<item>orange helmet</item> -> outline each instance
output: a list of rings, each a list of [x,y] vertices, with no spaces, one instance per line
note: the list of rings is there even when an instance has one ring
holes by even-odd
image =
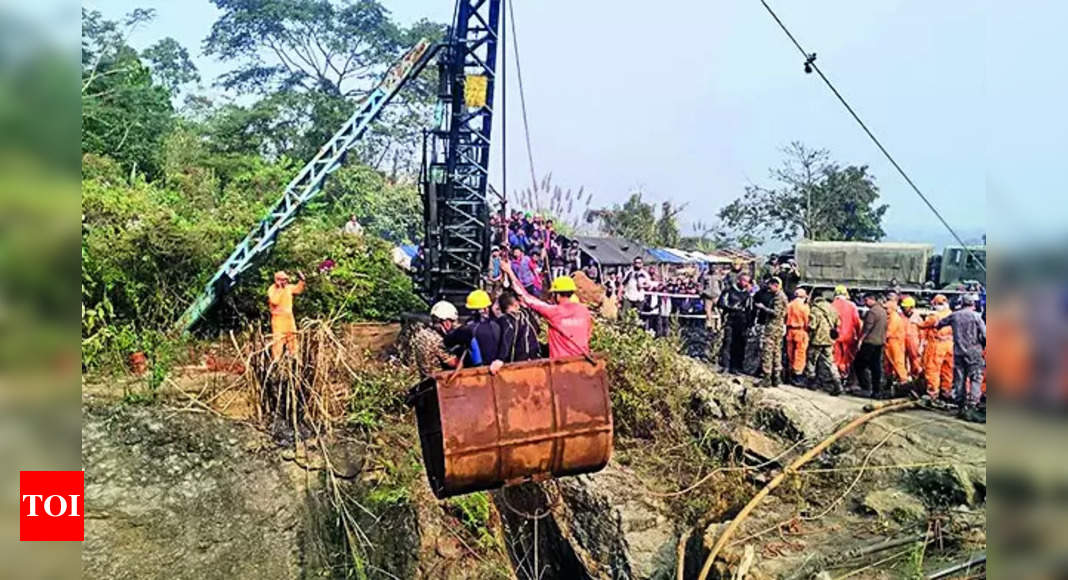
[[[932,304],[947,304],[948,300],[946,296],[942,294],[937,294],[932,300]]]

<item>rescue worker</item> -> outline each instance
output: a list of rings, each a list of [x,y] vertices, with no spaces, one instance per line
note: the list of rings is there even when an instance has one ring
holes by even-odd
[[[487,292],[477,288],[466,297],[465,307],[473,313],[467,324],[451,333],[458,335],[459,340],[452,340],[462,345],[465,350],[464,365],[469,366],[478,366],[487,365],[499,358],[498,351],[501,340],[501,329],[498,323],[490,314],[490,309],[492,302]],[[447,335],[445,346],[449,346],[450,340]]]
[[[804,375],[806,364],[806,357],[809,340],[808,332],[810,312],[810,308],[806,301],[807,293],[802,287],[795,291],[794,298],[787,307],[785,320],[786,328],[786,342],[787,354],[790,364],[790,371],[794,382],[798,383]]]
[[[861,322],[857,306],[850,300],[847,288],[843,284],[835,287],[835,298],[832,304],[838,315],[840,322],[838,329],[838,337],[835,341],[834,348],[834,358],[842,378],[847,377],[852,366],[854,357],[857,350],[857,342],[861,332]]]
[[[412,347],[411,352],[416,367],[424,378],[447,368],[456,368],[460,363],[459,357],[449,353],[445,346],[445,336],[455,329],[458,318],[458,313],[456,307],[447,301],[439,301],[433,305],[430,311],[431,326],[421,325],[412,336]]]
[[[984,363],[983,350],[986,344],[986,325],[981,316],[976,310],[976,297],[967,294],[962,300],[962,307],[957,311],[945,317],[936,324],[937,329],[950,328],[953,336],[953,348],[954,370],[953,390],[955,398],[960,407],[960,416],[971,421],[981,421],[977,413],[980,402]]]
[[[751,320],[752,305],[753,301],[750,292],[750,280],[748,275],[740,272],[720,297],[719,306],[726,314],[726,327],[725,340],[729,341],[724,346],[728,353],[728,364],[729,372],[737,374],[743,372],[745,350],[748,330]]]
[[[272,344],[271,342],[272,361],[278,361],[286,348],[292,356],[297,356],[296,326],[293,311],[293,296],[302,293],[305,288],[305,278],[302,272],[298,272],[299,282],[294,285],[289,284],[289,278],[287,272],[279,271],[274,274],[274,284],[268,288],[267,295],[271,318]]]
[[[782,351],[788,298],[782,290],[782,281],[777,277],[772,277],[767,286],[768,290],[772,293],[772,298],[766,323],[765,323],[761,353],[761,369],[763,376],[757,386],[778,387],[782,379]]]
[[[772,276],[768,276],[760,287],[753,295],[754,318],[748,333],[743,368],[745,373],[757,376],[762,376],[762,353],[764,349],[764,333],[772,314],[772,305],[775,298],[776,291],[771,289],[771,280]],[[779,288],[782,285],[780,278]]]
[[[932,402],[941,401],[952,404],[953,350],[953,336],[950,328],[938,328],[938,323],[950,314],[947,296],[938,293],[932,300],[933,313],[926,318],[920,326],[926,344],[922,358],[927,395]]]
[[[498,304],[501,314],[497,319],[501,329],[501,336],[498,351],[498,360],[503,364],[513,362],[518,362],[540,358],[540,345],[537,338],[538,334],[538,325],[529,312],[523,311],[515,294],[511,292],[505,292],[498,298]],[[492,373],[501,367],[494,362],[490,366]]]
[[[806,377],[811,387],[824,389],[833,396],[839,396],[843,390],[836,363],[834,362],[833,347],[840,322],[837,311],[830,305],[830,293],[821,293],[816,296],[810,312],[809,323],[810,340],[807,354]]]
[[[914,297],[906,296],[901,301],[901,305],[905,319],[906,325],[905,351],[910,377],[918,377],[922,375],[922,369],[921,358],[922,346],[919,326],[922,322],[922,317],[915,309],[916,302]]]
[[[882,382],[882,373],[883,351],[886,336],[887,324],[887,313],[875,294],[869,293],[864,298],[868,310],[864,317],[859,341],[859,345],[854,364],[854,369],[861,389],[875,399],[883,397]]]
[[[907,328],[906,320],[899,308],[897,292],[890,291],[887,295],[884,305],[887,313],[887,323],[886,340],[884,350],[884,367],[887,373],[891,385],[900,385],[908,383],[910,379],[907,368],[905,347]]]
[[[577,289],[575,282],[570,276],[561,276],[552,281],[549,291],[553,303],[551,304],[532,296],[517,280],[510,264],[502,264],[503,269],[514,283],[515,289],[521,301],[544,318],[548,326],[548,335],[549,358],[554,359],[576,356],[589,356],[589,342],[592,331],[593,317],[585,305],[571,300]],[[499,369],[499,365],[493,364]]]

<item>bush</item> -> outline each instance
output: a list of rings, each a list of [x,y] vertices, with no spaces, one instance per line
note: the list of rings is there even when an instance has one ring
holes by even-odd
[[[622,435],[644,438],[652,437],[660,430],[681,428],[681,410],[688,406],[685,398],[693,389],[687,382],[690,374],[683,367],[684,360],[680,354],[681,345],[677,335],[657,339],[638,325],[626,320],[613,322],[599,319],[595,325],[591,346],[593,350],[607,354],[607,369],[611,393],[616,432]]]

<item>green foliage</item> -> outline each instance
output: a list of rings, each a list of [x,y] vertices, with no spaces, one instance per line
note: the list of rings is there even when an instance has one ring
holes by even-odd
[[[681,240],[677,216],[686,206],[675,206],[670,202],[663,202],[659,217],[654,205],[643,201],[641,193],[632,193],[625,204],[590,212],[590,217],[599,221],[601,230],[609,236],[620,237],[647,245],[666,247],[677,247]]]
[[[284,139],[273,138],[277,151],[302,159],[312,155],[352,111],[356,101],[367,93],[381,74],[423,36],[439,39],[445,27],[422,20],[407,29],[396,23],[377,0],[338,3],[327,0],[212,0],[221,13],[204,42],[205,53],[234,64],[234,68],[220,78],[220,84],[227,89],[268,99],[281,122],[269,122],[272,133],[284,132]],[[429,124],[434,80],[428,77],[417,80],[381,118],[379,125],[357,150],[361,160],[378,169],[392,161],[394,176],[399,169],[411,174],[422,128]]]
[[[799,142],[794,142],[783,150],[786,158],[782,166],[771,170],[770,177],[779,184],[774,188],[751,186],[746,188],[746,194],[722,209],[718,215],[730,230],[740,235],[748,235],[757,246],[766,240],[793,241],[800,235],[806,239],[839,241],[879,241],[885,234],[880,224],[888,206],[876,204],[879,196],[878,189],[866,166],[841,166],[831,161],[829,151],[809,149]]]
[[[388,182],[382,174],[366,166],[357,165],[343,168],[336,173],[327,184],[323,202],[316,204],[322,216],[332,224],[343,224],[351,215],[355,215],[367,235],[378,237],[398,243],[412,243],[423,236],[423,222],[422,203],[419,191],[414,185]]]
[[[394,362],[373,365],[369,364],[353,369],[357,375],[353,381],[348,420],[350,424],[369,430],[374,430],[380,427],[383,419],[399,415],[405,410],[404,401],[408,388],[418,381],[418,376],[409,368]]]
[[[143,51],[141,57],[149,63],[154,76],[161,85],[167,88],[171,95],[176,95],[180,87],[186,84],[200,81],[200,77],[197,69],[190,59],[188,51],[173,38],[166,37]]]
[[[151,71],[125,42],[130,32],[138,25],[152,19],[153,11],[137,10],[130,14],[123,25],[104,19],[97,11],[83,11],[83,49],[81,94],[82,98],[82,152],[111,156],[128,171],[142,172],[151,177],[158,175],[160,168],[159,153],[162,139],[170,130],[174,122],[170,88],[154,81]]]
[[[611,386],[612,408],[616,431],[619,435],[651,439],[657,432],[678,427],[682,409],[686,409],[687,397],[696,386],[688,384],[688,374],[682,366],[681,347],[677,335],[659,339],[644,331],[640,326],[625,319],[617,322],[600,321],[595,325],[591,346],[594,351],[606,353],[608,378]]]
[[[496,537],[489,529],[491,512],[489,495],[485,492],[478,492],[450,498],[446,502],[447,508],[459,518],[468,532],[474,536],[479,547],[485,550],[499,546]]]

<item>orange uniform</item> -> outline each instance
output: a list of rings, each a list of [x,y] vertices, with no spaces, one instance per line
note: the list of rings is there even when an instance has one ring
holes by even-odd
[[[862,327],[857,306],[847,298],[839,295],[832,303],[839,316],[838,337],[835,342],[833,354],[835,362],[843,378],[848,376],[857,348],[857,343]]]
[[[906,346],[907,322],[896,303],[888,302],[887,306],[888,316],[886,339],[884,349],[884,367],[890,376],[894,377],[900,383],[906,383],[910,379],[906,363]]]
[[[787,354],[791,369],[795,376],[803,375],[806,365],[806,358],[809,339],[808,331],[810,308],[803,298],[795,298],[788,305],[786,311],[786,340]]]
[[[914,312],[906,319],[906,333],[905,344],[906,356],[910,373],[914,378],[923,375],[923,368],[921,360],[922,346],[920,329],[919,326],[922,322],[922,318],[918,313]]]
[[[276,284],[269,287],[267,293],[271,316],[272,341],[271,348],[273,360],[277,360],[281,357],[284,348],[288,347],[291,354],[296,354],[296,326],[293,311],[293,295],[302,293],[306,285],[303,280],[294,285],[287,283],[280,287]]]
[[[953,340],[951,327],[947,326],[940,329],[935,328],[940,321],[952,313],[947,310],[937,310],[926,318],[919,326],[920,330],[923,334],[926,345],[923,354],[924,375],[927,388],[927,394],[932,398],[937,398],[940,392],[947,397],[952,396],[953,369]]]

